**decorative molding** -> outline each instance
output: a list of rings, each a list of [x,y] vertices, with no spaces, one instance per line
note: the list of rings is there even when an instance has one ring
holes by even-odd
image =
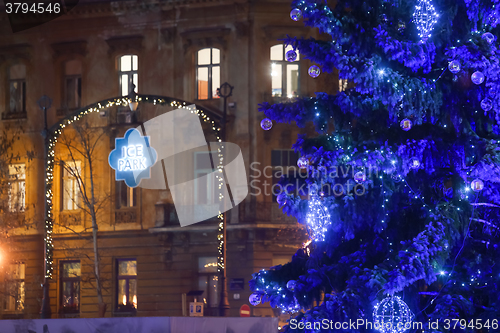
[[[163,38],[163,40],[165,44],[169,44],[173,43],[174,40],[177,33],[177,28],[175,27],[170,27],[161,30],[161,34]]]
[[[298,37],[296,38],[306,37],[310,29],[302,27],[294,26],[286,26],[269,25],[262,27],[263,38],[269,41],[275,41],[277,45],[278,41],[276,40],[286,38],[287,35]]]
[[[32,54],[32,50],[33,50],[32,46],[28,44],[18,44],[16,45],[12,45],[8,46],[0,47],[0,62],[2,62],[8,60],[14,60],[19,59],[30,60]]]
[[[131,209],[129,210],[116,210],[115,213],[115,222],[116,224],[127,223],[134,223],[138,222],[137,219],[137,213],[136,209]]]
[[[176,236],[177,240],[181,242],[181,246],[185,248],[183,249],[188,249],[190,244],[190,233],[188,232],[183,232],[176,234]]]
[[[81,40],[83,41],[66,42],[50,44],[53,50],[56,57],[75,55],[85,56],[87,53],[87,41]]]
[[[238,37],[244,37],[248,36],[249,32],[249,26],[248,22],[235,22],[234,24],[237,36]]]
[[[3,112],[2,115],[2,120],[20,120],[27,119],[27,115],[26,111],[24,112]]]
[[[143,46],[142,45],[144,37],[142,36],[126,36],[122,37],[116,37],[105,40],[110,49],[110,53],[123,53],[131,51],[129,50],[141,51]]]
[[[67,226],[81,226],[82,224],[82,215],[80,211],[76,211],[74,212],[62,212],[60,216],[60,217],[63,221],[63,224]]]
[[[216,28],[199,30],[194,30],[181,32],[180,35],[183,39],[184,52],[186,53],[189,48],[194,47],[198,48],[213,47],[221,47],[222,49],[226,49],[227,43],[227,37],[231,34],[231,29],[223,27]]]

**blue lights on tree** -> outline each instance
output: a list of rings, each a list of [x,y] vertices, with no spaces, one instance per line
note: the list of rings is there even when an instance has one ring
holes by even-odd
[[[335,322],[352,320],[429,323],[444,319],[483,320],[500,318],[500,267],[497,262],[500,255],[500,51],[498,40],[500,29],[500,5],[499,1],[445,0],[417,0],[413,2],[378,0],[339,1],[330,7],[328,2],[317,0],[294,0],[290,7],[300,9],[302,20],[293,24],[314,27],[323,35],[321,39],[287,37],[284,42],[315,66],[312,75],[300,79],[312,81],[320,73],[328,83],[329,76],[349,83],[334,93],[335,89],[275,104],[264,102],[258,108],[270,121],[316,130],[299,136],[293,148],[303,158],[298,165],[307,170],[307,178],[300,181],[320,192],[292,191],[277,197],[283,213],[294,217],[309,230],[310,240],[297,250],[289,263],[254,273],[249,289],[261,296],[261,301],[286,312],[295,312],[295,319],[304,322],[320,322],[324,319]],[[280,179],[280,186],[295,186],[297,180],[290,176]],[[423,327],[423,333],[446,332],[444,326],[434,329]],[[381,301],[381,295],[394,295]]]
[[[433,30],[434,26],[437,22],[438,15],[431,1],[429,0],[418,0],[413,16],[413,20],[419,32],[419,37],[424,41],[428,39],[431,35],[431,31]]]
[[[389,296],[384,299],[374,307],[373,316],[373,324],[376,330],[382,333],[402,333],[412,329],[412,323],[413,315],[407,304],[398,296]]]
[[[321,201],[315,193],[309,201],[309,205],[307,214],[306,219],[307,220],[306,224],[308,228],[311,239],[318,241],[325,241],[325,234],[331,224],[330,215],[327,208],[323,205]]]

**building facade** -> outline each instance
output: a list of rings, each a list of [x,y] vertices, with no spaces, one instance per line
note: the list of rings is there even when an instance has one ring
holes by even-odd
[[[9,149],[18,157],[7,166],[8,187],[2,219],[8,236],[0,246],[1,318],[37,318],[41,307],[44,270],[44,146],[43,142],[44,115],[37,103],[42,95],[50,96],[53,102],[47,113],[48,127],[79,109],[113,97],[126,96],[134,89],[136,93],[171,97],[201,106],[217,117],[223,114],[223,101],[217,95],[217,88],[226,81],[235,88],[228,104],[227,140],[241,147],[250,188],[247,200],[227,213],[227,283],[231,316],[239,316],[240,305],[248,304],[248,282],[254,272],[274,265],[286,263],[307,238],[295,219],[283,215],[275,198],[277,171],[295,169],[298,155],[290,149],[299,131],[290,126],[276,123],[270,131],[263,131],[259,125],[264,116],[258,112],[258,103],[284,101],[299,96],[313,96],[315,91],[336,92],[340,85],[330,74],[313,79],[306,74],[311,62],[299,56],[293,63],[285,61],[288,49],[279,39],[287,36],[318,37],[317,33],[290,19],[289,1],[227,1],[221,0],[187,1],[83,1],[60,18],[28,30],[11,34],[7,16],[0,15],[0,94],[1,128],[20,136]],[[213,219],[180,228],[169,189],[152,190],[128,187],[121,181],[117,182],[106,158],[114,146],[114,138],[156,116],[174,109],[164,106],[140,104],[134,113],[127,107],[113,106],[86,117],[86,133],[96,132],[95,153],[90,161],[60,141],[55,148],[57,165],[54,169],[54,274],[50,284],[50,302],[53,318],[99,316],[91,221],[80,190],[89,188],[92,169],[98,207],[98,248],[106,316],[181,316],[186,314],[185,302],[194,298],[182,295],[200,289],[205,315],[217,315],[220,298],[217,268],[218,244],[218,219]],[[251,316],[273,316],[278,314],[266,305],[251,307]],[[208,172],[193,156],[193,167],[185,170],[195,178]],[[199,184],[201,205],[214,184]],[[66,138],[78,139],[78,129],[67,126]],[[216,140],[211,128],[204,124],[207,141]]]

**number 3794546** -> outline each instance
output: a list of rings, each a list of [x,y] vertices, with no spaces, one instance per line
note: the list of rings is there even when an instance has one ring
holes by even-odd
[[[445,329],[459,329],[463,330],[468,329],[482,329],[496,331],[499,328],[498,319],[494,319],[490,320],[490,319],[485,320],[481,319],[473,319],[469,320],[463,319],[444,319],[443,321]]]
[[[5,9],[8,14],[14,13],[15,14],[27,13],[38,14],[48,13],[50,14],[54,13],[57,14],[61,12],[61,6],[60,2],[38,2],[33,3],[23,2],[13,2],[5,1]]]

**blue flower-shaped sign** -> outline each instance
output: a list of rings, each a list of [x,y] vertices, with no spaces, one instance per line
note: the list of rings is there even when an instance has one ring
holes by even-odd
[[[108,161],[110,165],[115,171],[115,179],[118,181],[123,179],[128,187],[137,187],[143,178],[150,179],[150,169],[155,163],[157,158],[157,154],[154,148],[150,147],[149,136],[142,136],[140,132],[136,129],[128,129],[123,138],[115,138],[115,149],[109,155]]]

